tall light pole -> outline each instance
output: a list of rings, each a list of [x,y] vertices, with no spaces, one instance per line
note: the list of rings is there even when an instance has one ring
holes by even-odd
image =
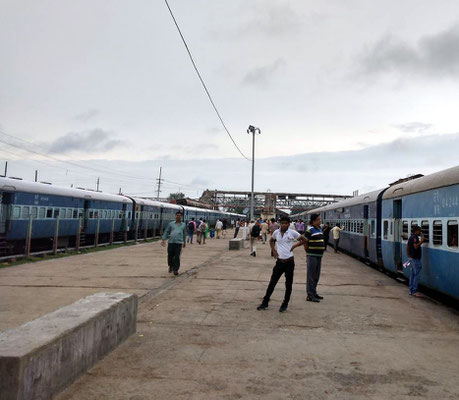
[[[253,135],[252,140],[252,173],[251,192],[250,213],[250,220],[254,220],[254,201],[255,203],[254,194],[254,176],[255,154],[255,137],[256,133],[261,134],[261,132],[260,128],[255,127],[251,125],[247,128],[247,133]]]

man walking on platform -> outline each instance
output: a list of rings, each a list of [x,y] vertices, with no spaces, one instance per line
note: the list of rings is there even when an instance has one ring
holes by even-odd
[[[190,222],[189,220],[188,227],[188,242],[191,244],[193,244],[193,239],[194,233],[196,226],[196,224],[194,218],[192,218]]]
[[[285,273],[285,291],[284,300],[278,312],[285,312],[287,309],[289,301],[291,296],[295,264],[294,263],[293,250],[298,247],[306,243],[306,239],[297,232],[297,231],[289,229],[290,221],[288,217],[281,217],[281,228],[274,231],[270,240],[270,244],[276,263],[273,269],[270,281],[265,295],[262,302],[257,308],[257,310],[263,310],[268,308],[270,298],[280,277]],[[300,241],[294,244],[294,239],[299,239]],[[275,247],[277,243],[277,248]]]
[[[239,218],[236,222],[234,236],[235,239],[238,235],[241,224],[241,223]]]
[[[422,228],[417,225],[413,227],[413,232],[408,241],[406,249],[407,255],[410,265],[411,270],[410,273],[409,285],[410,295],[417,297],[422,297],[418,292],[418,284],[421,271],[422,267],[421,256],[422,258],[422,250],[421,246],[425,240],[424,235],[419,240],[419,236],[422,232]]]
[[[251,251],[250,255],[254,257],[256,257],[256,249],[257,243],[259,239],[261,230],[260,222],[258,219],[252,226],[250,230],[250,239]]]
[[[180,267],[180,257],[182,248],[186,248],[186,238],[187,232],[185,223],[181,222],[182,214],[179,210],[176,214],[176,221],[170,222],[163,233],[161,246],[165,247],[166,241],[168,239],[168,259],[169,273],[173,272],[175,276],[178,275],[178,271]]]
[[[307,299],[305,300],[318,303],[324,298],[317,293],[317,287],[320,277],[322,256],[325,249],[324,244],[323,232],[320,228],[321,218],[319,214],[311,214],[310,219],[310,224],[305,233],[306,243],[303,245],[307,255],[307,281],[306,283]]]
[[[266,244],[267,240],[267,236],[269,227],[267,222],[265,221],[264,220],[261,224],[261,228],[262,240],[263,244]]]
[[[215,226],[216,234],[216,238],[219,239],[221,238],[221,235],[223,226],[223,222],[219,219],[218,219]]]

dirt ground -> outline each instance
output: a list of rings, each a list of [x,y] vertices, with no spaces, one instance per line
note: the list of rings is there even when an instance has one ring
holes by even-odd
[[[296,249],[296,267],[292,300],[286,313],[277,312],[284,294],[284,278],[280,280],[268,309],[264,311],[255,310],[264,294],[274,262],[270,257],[268,245],[259,245],[256,259],[249,256],[249,250],[228,251],[228,239],[214,239],[205,246],[187,246],[182,257],[183,272],[178,278],[168,274],[164,249],[157,243],[143,245],[0,270],[0,329],[13,327],[91,293],[103,291],[122,291],[139,294],[140,300],[136,333],[58,396],[57,400],[128,399],[368,399],[459,399],[459,317],[457,312],[428,298],[420,299],[410,297],[406,286],[348,256],[329,252],[324,257],[319,292],[325,299],[318,304],[305,301],[305,258],[303,249]]]

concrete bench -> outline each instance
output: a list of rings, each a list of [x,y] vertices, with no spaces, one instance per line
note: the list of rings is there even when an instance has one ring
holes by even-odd
[[[120,343],[136,331],[137,295],[123,293],[98,293],[82,299],[70,305],[16,328],[0,333],[0,400],[31,400],[48,399],[71,383],[82,373],[91,367],[94,363],[112,350]]]
[[[241,238],[235,238],[229,240],[229,250],[239,250],[243,248],[244,248],[244,240]]]

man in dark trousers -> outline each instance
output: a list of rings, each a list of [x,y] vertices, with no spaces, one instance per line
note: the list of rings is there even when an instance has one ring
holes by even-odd
[[[165,247],[166,240],[168,239],[168,246],[167,250],[168,254],[168,259],[169,273],[173,272],[175,276],[178,275],[178,271],[180,267],[180,257],[182,248],[186,248],[186,241],[187,231],[185,223],[181,221],[182,217],[182,214],[179,210],[176,214],[176,221],[173,221],[168,224],[164,232],[162,237],[162,241],[161,245]]]
[[[410,275],[409,285],[410,295],[417,297],[422,297],[418,292],[418,284],[422,267],[421,256],[422,258],[422,250],[421,246],[425,240],[423,235],[419,240],[419,236],[422,232],[422,228],[417,225],[413,227],[413,232],[408,241],[406,250],[410,265],[411,270]]]
[[[297,231],[289,229],[290,221],[288,217],[282,217],[281,220],[280,228],[274,231],[270,240],[270,244],[274,258],[276,259],[276,263],[273,269],[270,281],[265,295],[262,302],[257,308],[257,310],[263,310],[268,308],[270,298],[280,277],[285,273],[285,287],[286,285],[284,300],[278,312],[285,312],[287,309],[289,301],[291,296],[295,263],[294,265],[293,249],[302,245],[306,242],[304,237],[300,235]],[[299,239],[299,242],[294,243],[295,239]],[[277,243],[277,248],[275,247]]]
[[[306,286],[307,296],[306,300],[317,303],[324,298],[317,293],[317,287],[320,277],[322,256],[325,249],[324,242],[324,236],[320,227],[321,221],[320,215],[313,213],[310,217],[310,224],[305,233],[306,242],[304,245],[307,257],[307,275]]]

